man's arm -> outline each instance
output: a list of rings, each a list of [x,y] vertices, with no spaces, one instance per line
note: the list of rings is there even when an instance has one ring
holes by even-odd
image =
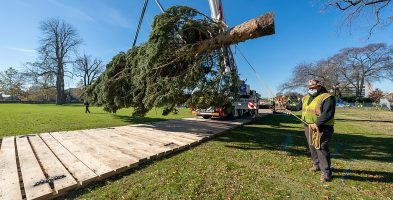
[[[322,103],[322,112],[316,124],[319,126],[324,124],[333,118],[335,113],[335,107],[336,105],[335,98],[332,96],[328,98]]]

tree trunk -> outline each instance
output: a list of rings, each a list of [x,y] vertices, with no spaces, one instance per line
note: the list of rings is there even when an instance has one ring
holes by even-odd
[[[56,81],[56,103],[57,105],[61,105],[64,104],[64,71],[63,66],[62,64],[58,64],[57,70]]]
[[[225,32],[213,38],[206,40],[200,41],[197,47],[196,52],[198,53],[206,50],[215,49],[219,48],[225,45],[236,44],[247,40],[269,35],[275,34],[274,17],[274,13],[269,13],[262,16],[252,19],[234,27]]]

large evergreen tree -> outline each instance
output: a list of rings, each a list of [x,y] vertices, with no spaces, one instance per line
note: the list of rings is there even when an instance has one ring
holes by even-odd
[[[211,106],[222,107],[228,104],[232,98],[236,98],[238,90],[238,76],[229,47],[227,45],[270,34],[274,33],[273,15],[258,18],[248,22],[250,26],[236,27],[227,33],[223,31],[223,24],[215,22],[196,10],[188,7],[178,6],[169,9],[164,13],[155,17],[151,33],[147,42],[126,52],[122,52],[115,56],[107,66],[106,70],[93,84],[89,91],[92,101],[99,105],[103,105],[106,111],[115,112],[120,108],[135,107],[134,115],[142,116],[154,107],[165,107],[163,114],[167,114],[176,106],[187,104],[193,107],[206,108]],[[229,65],[232,69],[229,74],[224,73],[225,64]]]

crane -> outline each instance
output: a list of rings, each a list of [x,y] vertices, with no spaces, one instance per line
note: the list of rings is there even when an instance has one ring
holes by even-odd
[[[206,119],[213,117],[240,117],[246,114],[255,115],[258,113],[259,95],[254,90],[250,90],[250,86],[244,82],[246,80],[240,80],[239,87],[239,99],[232,101],[232,109],[224,108],[220,108],[198,109],[194,110],[193,113]],[[220,31],[226,32],[228,28],[225,21],[223,8],[221,0],[208,0],[210,8],[211,14],[211,18],[218,23],[222,24],[222,30]],[[237,70],[236,66],[230,46],[223,46],[221,49],[224,59],[223,70],[224,74],[230,74],[231,71]]]
[[[239,92],[239,99],[233,100],[231,105],[220,108],[197,109],[193,110],[193,113],[204,118],[219,117],[235,117],[242,116],[247,113],[252,115],[257,113],[259,96],[256,91],[250,90],[250,86],[246,84],[244,80],[241,80],[239,84],[240,85]],[[226,76],[231,78],[230,74],[237,73],[237,69],[232,51],[230,45],[225,45],[220,48],[223,60],[220,65],[222,77]],[[225,21],[223,8],[221,0],[208,0],[210,8],[211,14],[211,18],[216,22],[221,25],[220,33],[224,33],[228,31],[228,28]],[[138,26],[133,45],[134,46],[136,42],[138,35],[139,30],[145,13],[148,2],[148,0],[144,0],[144,5],[141,14]],[[155,0],[155,2],[162,12],[166,12],[164,8],[160,2],[160,0]],[[218,92],[225,93],[221,88],[218,88]],[[181,39],[180,35],[177,36]]]

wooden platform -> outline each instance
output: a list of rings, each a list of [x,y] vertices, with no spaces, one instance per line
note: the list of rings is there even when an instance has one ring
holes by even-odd
[[[44,133],[36,135],[15,136],[3,138],[0,142],[0,199],[8,200],[27,199],[48,199],[62,195],[76,188],[85,186],[90,183],[113,175],[136,166],[144,161],[165,155],[199,143],[211,137],[250,121],[248,120],[224,121],[220,120],[207,120],[191,118],[187,119],[175,120],[154,123],[146,125],[133,125],[118,127],[95,129],[76,131]]]

